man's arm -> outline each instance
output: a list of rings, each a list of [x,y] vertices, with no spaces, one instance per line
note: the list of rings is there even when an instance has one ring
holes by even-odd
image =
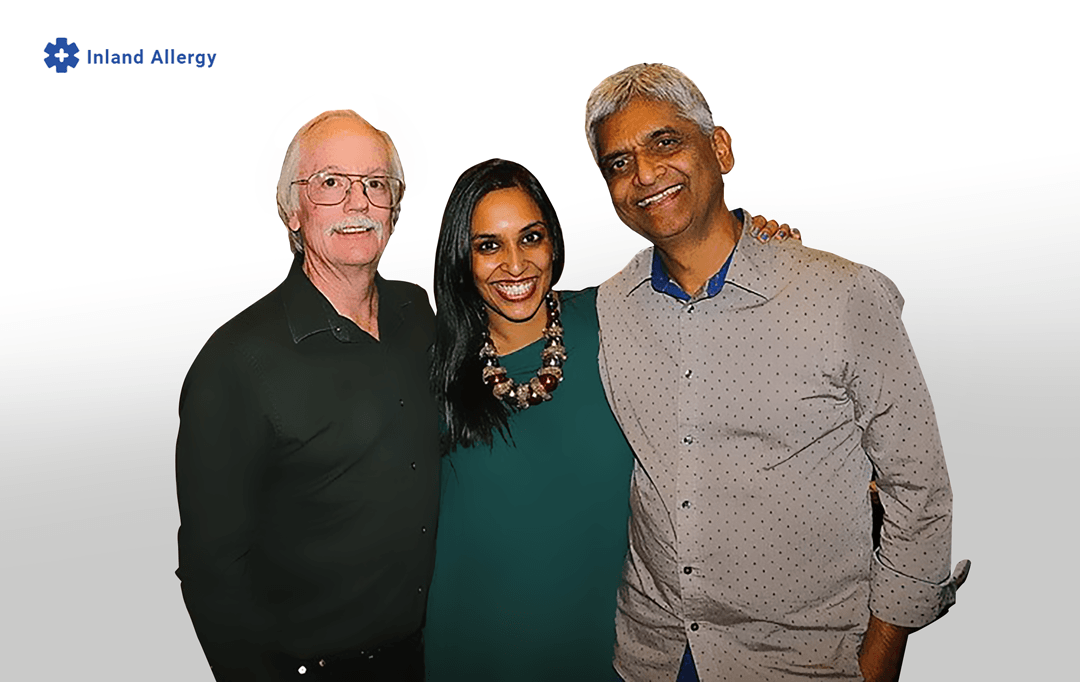
[[[861,672],[866,682],[896,682],[899,677],[908,636],[912,629],[893,625],[885,622],[872,615],[860,650],[859,663]]]
[[[187,607],[202,647],[218,680],[234,679],[231,673],[258,667],[267,624],[252,593],[248,556],[254,542],[258,510],[257,506],[258,486],[270,434],[268,420],[260,414],[251,363],[239,358],[232,346],[211,341],[196,359],[184,383],[180,400],[180,424],[176,448],[177,493],[181,524],[178,534],[179,566],[177,572]]]
[[[904,301],[890,280],[872,269],[864,268],[851,292],[845,324],[848,344],[848,389],[854,400],[856,421],[863,431],[862,447],[874,466],[877,490],[884,512],[880,543],[871,566],[870,620],[860,655],[860,666],[868,682],[898,680],[908,634],[940,617],[955,600],[956,578],[949,575],[952,501],[951,489],[930,396],[900,317]]]

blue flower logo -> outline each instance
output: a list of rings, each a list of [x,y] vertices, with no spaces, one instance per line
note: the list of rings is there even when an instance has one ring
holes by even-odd
[[[74,68],[79,63],[79,59],[76,55],[79,51],[78,46],[74,43],[69,43],[66,38],[58,37],[55,42],[47,44],[44,50],[48,56],[44,60],[47,67],[53,68],[59,73],[66,73],[68,67]]]

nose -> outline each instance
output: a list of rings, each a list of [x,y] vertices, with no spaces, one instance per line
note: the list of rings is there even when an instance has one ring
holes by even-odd
[[[354,182],[347,191],[344,203],[346,212],[357,212],[366,211],[370,206],[370,202],[363,190],[363,185],[358,182]]]
[[[649,186],[655,183],[657,178],[663,174],[663,167],[657,160],[648,154],[639,154],[635,162],[636,171],[635,177],[639,185]]]
[[[512,275],[516,276],[524,272],[527,266],[526,256],[522,250],[518,245],[514,245],[508,250],[506,260],[503,267]]]

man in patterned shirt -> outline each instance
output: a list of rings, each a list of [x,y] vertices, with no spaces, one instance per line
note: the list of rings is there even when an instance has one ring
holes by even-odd
[[[902,298],[890,280],[871,269],[790,241],[768,248],[745,233],[746,213],[726,208],[723,177],[733,166],[730,136],[713,122],[708,105],[696,86],[678,70],[657,63],[632,66],[604,80],[588,98],[586,133],[620,219],[654,244],[599,289],[597,304],[601,329],[601,369],[610,404],[638,457],[632,488],[631,546],[619,599],[615,666],[626,680],[799,680],[807,678],[897,680],[908,634],[940,617],[955,600],[955,591],[966,575],[967,561],[950,576],[951,490],[929,395],[900,318]],[[879,547],[873,547],[868,484],[875,478],[885,515]]]

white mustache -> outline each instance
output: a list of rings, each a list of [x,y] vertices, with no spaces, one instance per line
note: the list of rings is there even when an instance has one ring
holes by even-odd
[[[339,232],[346,228],[355,227],[373,229],[381,239],[385,227],[382,221],[366,216],[356,216],[338,222],[326,229],[326,234],[329,235],[335,232]]]

